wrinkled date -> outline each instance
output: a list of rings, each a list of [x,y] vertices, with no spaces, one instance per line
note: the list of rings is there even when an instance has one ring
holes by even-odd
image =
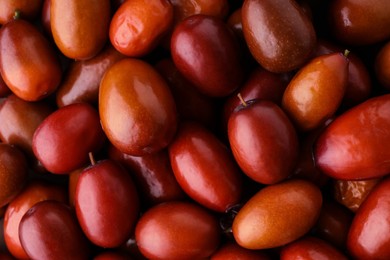
[[[0,259],[257,259],[390,259],[390,5],[388,0],[190,0],[0,0]]]

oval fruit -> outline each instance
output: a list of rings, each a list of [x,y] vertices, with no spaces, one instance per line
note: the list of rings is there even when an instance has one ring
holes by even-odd
[[[13,19],[14,16],[16,11],[18,11],[20,16],[22,16],[23,19],[27,19],[32,20],[37,17],[39,16],[42,7],[43,1],[44,0],[28,0],[30,1],[22,0],[8,0],[6,1],[0,1],[0,24],[5,24]]]
[[[244,36],[250,51],[259,64],[266,69],[272,72],[287,72],[298,68],[306,62],[315,46],[316,42],[316,34],[309,18],[295,1],[291,0],[245,0],[242,6],[242,25]]]
[[[291,180],[281,183],[267,186],[250,198],[239,211],[233,222],[232,228],[234,237],[237,243],[241,246],[248,249],[262,249],[278,247],[289,243],[299,238],[308,232],[315,224],[320,213],[322,202],[322,197],[321,192],[318,187],[308,181],[300,180]]]
[[[215,217],[203,208],[195,204],[187,202],[167,202],[155,206],[146,211],[138,221],[135,232],[135,237],[140,251],[147,259],[203,259],[208,257],[219,247],[220,237],[219,224]]]
[[[174,176],[170,162],[167,148],[149,155],[139,156],[132,156],[121,152],[111,145],[108,149],[109,157],[114,160],[122,164],[129,172],[132,175],[137,186],[137,189],[140,193],[140,197],[144,203],[152,205],[172,200],[179,200],[185,198],[185,195]]]
[[[27,161],[24,154],[17,148],[8,144],[0,143],[0,208],[4,206],[13,200],[18,194],[22,189],[27,179],[28,175],[28,166]]]
[[[4,218],[4,239],[8,249],[13,256],[19,259],[27,259],[28,256],[21,244],[19,237],[19,225],[22,218],[26,212],[38,202],[46,200],[54,200],[66,203],[67,201],[67,197],[66,190],[62,187],[58,185],[54,185],[43,181],[32,181],[20,193],[20,194],[11,201],[6,210]]]
[[[79,177],[76,188],[75,199],[75,207],[77,218],[83,231],[90,241],[101,247],[108,248],[118,247],[127,241],[134,230],[139,211],[139,200],[135,185],[129,174],[118,164],[110,160],[102,160],[84,170]]]
[[[372,98],[352,108],[336,118],[320,135],[316,143],[314,150],[314,157],[318,168],[326,174],[336,179],[347,180],[356,180],[380,177],[389,173],[390,169],[390,150],[386,148],[390,145],[390,94],[384,95]]]
[[[252,179],[260,183],[267,184],[273,184],[281,181],[289,176],[294,168],[298,154],[298,138],[295,130],[289,119],[280,107],[269,101],[255,101],[246,102],[232,113],[228,122],[228,137],[234,157],[243,172]]]
[[[21,19],[16,19],[2,26],[0,32],[0,72],[4,81],[14,94],[27,101],[36,101],[45,98],[56,90],[60,82],[62,74],[62,69],[58,58],[53,48],[49,42],[37,28],[28,22]]]
[[[366,45],[378,43],[389,38],[390,36],[390,26],[389,28],[390,20],[390,6],[388,0],[377,0],[373,2],[370,0],[340,0],[338,1],[334,1],[330,4],[327,17],[330,22],[330,27],[335,37],[344,43],[350,45]]]
[[[329,260],[335,259],[340,260],[347,260],[348,258],[341,252],[330,244],[318,238],[314,237],[306,237],[295,241],[288,245],[282,248],[280,254],[280,259],[282,260],[297,259],[314,260],[318,259]]]
[[[179,128],[177,135],[168,148],[171,165],[177,181],[181,187],[189,196],[200,204],[215,211],[222,212],[240,202],[242,190],[242,180],[239,169],[227,147],[211,132],[197,123],[184,122]]]
[[[57,174],[65,174],[84,166],[88,161],[88,152],[98,152],[106,140],[100,124],[100,119],[97,111],[90,105],[86,103],[76,103],[60,108],[51,114],[39,125],[34,134],[33,139],[32,146],[34,154],[46,169],[50,172]]]
[[[235,259],[244,260],[254,260],[252,259],[261,260],[269,260],[272,258],[271,257],[261,250],[252,250],[241,247],[237,244],[234,242],[224,242],[226,243],[221,246],[220,246],[218,250],[211,256],[210,260],[231,260]]]
[[[239,87],[243,79],[243,68],[241,58],[240,48],[238,41],[233,33],[225,23],[219,18],[200,14],[188,17],[175,27],[171,40],[171,54],[174,62],[179,71],[203,93],[209,96],[219,97],[226,96],[230,94]]]
[[[349,60],[341,53],[332,53],[334,54],[323,55],[315,58],[301,68],[288,85],[283,95],[282,104],[283,108],[300,130],[307,131],[312,130],[320,126],[335,113],[340,105],[347,87],[348,77],[348,68]]]
[[[48,200],[39,202],[27,211],[20,221],[19,231],[20,241],[28,256],[32,259],[88,259],[90,253],[88,240],[85,238],[74,214],[66,204],[57,201]]]
[[[374,188],[356,213],[349,230],[347,242],[347,248],[352,256],[356,258],[367,259],[386,259],[390,258],[390,187],[390,179],[386,178]]]
[[[81,61],[73,61],[67,71],[62,82],[56,92],[56,104],[60,107],[74,103],[84,102],[92,104],[98,104],[98,95],[100,83],[103,76],[107,69],[117,61],[125,57],[115,50],[111,45],[107,45],[107,47],[94,57],[90,59]]]
[[[32,149],[32,140],[35,131],[45,118],[53,112],[54,108],[47,103],[42,101],[34,102],[29,102],[19,98],[15,95],[9,95],[0,107],[0,122],[7,122],[7,124],[0,124],[0,140],[6,143],[17,146],[31,158],[34,157]]]
[[[124,2],[117,10],[112,18],[109,31],[109,34],[112,45],[120,52],[127,56],[133,57],[137,57],[145,55],[152,51],[158,44],[163,35],[166,33],[172,24],[173,20],[173,8],[169,0],[133,0]]]
[[[50,9],[50,21],[52,34],[55,42],[60,51],[66,56],[72,59],[80,60],[92,58],[103,48],[108,38],[109,25],[111,13],[110,4],[110,0],[69,0],[65,1],[61,0],[51,0]]]
[[[99,91],[99,110],[102,126],[110,142],[120,151],[132,155],[139,156],[156,152],[166,147],[172,139],[176,131],[177,125],[177,115],[175,103],[173,97],[167,84],[160,74],[150,65],[144,61],[136,59],[126,58],[117,62],[108,69],[102,79]]]

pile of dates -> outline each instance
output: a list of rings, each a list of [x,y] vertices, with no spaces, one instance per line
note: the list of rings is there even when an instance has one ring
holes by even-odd
[[[213,259],[390,259],[390,0],[36,0],[6,0],[0,3],[0,259],[93,259],[97,260],[136,259]]]

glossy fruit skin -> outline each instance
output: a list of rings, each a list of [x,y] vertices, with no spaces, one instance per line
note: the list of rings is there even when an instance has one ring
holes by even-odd
[[[387,39],[390,37],[390,27],[388,26],[390,23],[390,6],[387,0],[380,0],[376,1],[366,0],[341,0],[332,2],[329,8],[328,13],[329,23],[333,33],[336,38],[346,44],[353,45],[367,45],[377,43]]]
[[[390,41],[389,41],[385,44],[384,44],[377,55],[375,62],[375,72],[378,79],[381,85],[386,89],[390,89],[390,68],[389,70],[390,64]]]
[[[289,176],[294,168],[298,154],[298,138],[294,127],[289,119],[280,107],[269,101],[254,101],[247,102],[247,106],[243,105],[230,116],[228,123],[228,137],[234,158],[244,173],[252,179],[263,184],[273,184],[281,181]]]
[[[157,46],[161,38],[168,30],[172,24],[173,20],[173,8],[171,4],[168,0],[137,0],[133,1],[127,1],[122,4],[115,13],[111,21],[109,32],[110,40],[113,46],[120,52],[129,57],[138,57],[146,55]]]
[[[370,97],[372,90],[372,80],[369,72],[368,67],[358,55],[353,51],[348,54],[348,59],[349,63],[348,68],[348,78],[347,86],[343,99],[341,106],[349,108],[358,104],[366,100]],[[316,47],[313,53],[313,57],[317,57],[322,55],[345,51],[339,46],[335,45],[328,41],[321,39],[319,39]]]
[[[372,98],[352,108],[338,117],[326,128],[317,141],[314,150],[314,157],[318,168],[326,174],[336,179],[345,180],[356,180],[380,177],[389,173],[390,167],[389,159],[390,155],[387,148],[387,144],[390,134],[390,115],[388,112],[390,109],[390,94]]]
[[[34,154],[49,172],[57,174],[66,174],[83,166],[88,162],[88,152],[98,152],[106,140],[106,138],[101,127],[98,113],[91,105],[84,103],[76,103],[60,108],[51,114],[39,125],[34,134],[33,139],[32,146]]]
[[[311,21],[296,2],[291,0],[245,0],[242,6],[242,23],[244,36],[250,51],[259,64],[266,69],[272,72],[287,72],[298,68],[306,62],[315,46],[316,42],[316,35]]]
[[[5,24],[13,19],[16,10],[20,11],[21,18],[31,20],[39,16],[40,11],[42,6],[43,0],[35,0],[31,1],[21,0],[8,0],[6,1],[1,1],[0,4],[0,24]]]
[[[244,84],[237,89],[225,102],[223,110],[224,121],[226,122],[226,125],[231,114],[241,103],[240,99],[236,96],[239,92],[244,100],[251,100],[255,99],[268,100],[273,102],[278,105],[281,104],[282,97],[284,92],[287,85],[285,78],[284,79],[285,74],[278,74],[270,72],[258,66],[252,70]]]
[[[7,122],[7,124],[0,124],[0,138],[2,142],[17,146],[31,158],[34,157],[32,149],[32,141],[34,133],[37,128],[47,116],[51,114],[55,109],[43,101],[33,102],[29,102],[19,98],[15,95],[11,95],[6,98],[4,102],[0,107],[0,122]]]
[[[85,169],[80,176],[76,187],[75,200],[75,207],[77,218],[83,231],[90,241],[96,245],[106,248],[111,248],[120,246],[129,238],[134,229],[139,211],[139,199],[136,188],[129,174],[116,162],[109,160],[103,160]]]
[[[143,204],[153,205],[172,200],[183,200],[186,196],[176,180],[172,170],[167,149],[165,149],[149,155],[139,156],[132,156],[121,152],[112,145],[108,149],[109,157],[123,165],[129,172],[133,178],[139,192]]]
[[[188,17],[175,27],[171,40],[171,54],[174,62],[179,71],[203,93],[209,96],[216,97],[227,96],[237,89],[243,80],[243,68],[241,59],[240,46],[236,37],[227,25],[219,18],[200,14]]]
[[[388,259],[390,256],[390,238],[389,234],[390,208],[390,179],[386,178],[374,188],[357,212],[352,222],[348,236],[347,247],[353,257],[365,259]]]
[[[317,186],[305,180],[291,180],[280,183],[267,186],[250,198],[239,211],[233,222],[232,230],[236,242],[241,246],[248,249],[261,249],[272,248],[284,245],[293,241],[304,235],[313,227],[317,220],[320,213],[322,202],[322,197],[321,192]],[[289,230],[289,232],[284,231]]]
[[[66,191],[63,187],[42,181],[32,181],[22,190],[18,196],[13,199],[7,208],[4,219],[4,236],[7,247],[14,257],[23,259],[27,259],[28,256],[21,244],[19,237],[19,225],[22,218],[26,212],[38,202],[46,200],[53,200],[67,203],[67,196]]]
[[[17,148],[8,144],[0,143],[0,207],[4,206],[10,202],[16,197],[23,187],[27,179],[28,173],[28,168],[27,161],[24,154]]]
[[[379,177],[380,178],[376,178],[364,180],[333,180],[333,196],[339,203],[343,205],[349,209],[353,212],[356,212],[372,190],[381,180],[383,178]]]
[[[88,259],[89,253],[89,244],[81,230],[76,218],[70,208],[64,203],[56,201],[47,200],[39,202],[27,211],[21,220],[19,228],[19,234],[22,245],[30,258],[35,259]]]
[[[264,252],[260,250],[251,250],[241,247],[237,244],[234,242],[227,242],[221,246],[210,258],[210,260],[232,260],[236,259],[243,260],[251,260],[255,259],[260,260],[270,260],[271,258]]]
[[[56,92],[56,102],[59,107],[75,103],[84,102],[89,103],[94,105],[98,103],[98,97],[100,82],[106,70],[117,61],[125,57],[114,49],[111,45],[107,45],[101,52],[94,57],[87,60],[73,61],[68,69],[67,73],[64,75],[64,79]]]
[[[212,214],[203,208],[195,204],[188,202],[167,202],[155,206],[151,208],[143,214],[137,224],[135,232],[135,237],[141,253],[148,259],[201,259],[209,257],[217,248],[220,242],[220,234],[218,221]]]
[[[2,26],[0,32],[0,71],[4,81],[14,94],[27,101],[36,101],[44,98],[55,91],[60,82],[62,74],[62,69],[57,56],[53,48],[48,41],[37,28],[28,22],[21,19],[16,19]]]
[[[242,180],[239,169],[227,147],[211,132],[199,124],[192,122],[183,122],[179,128],[178,132],[175,138],[168,148],[171,165],[176,179],[181,187],[189,196],[200,204],[215,211],[224,212],[229,208],[240,202],[242,191]]]
[[[107,70],[102,80],[99,91],[99,112],[103,129],[111,143],[118,149],[125,153],[136,156],[140,156],[156,152],[166,147],[172,139],[176,131],[177,125],[177,112],[173,97],[166,82],[158,72],[149,64],[141,60],[129,58],[125,58],[117,62]]]
[[[319,218],[317,223],[314,228],[314,234],[318,237],[326,241],[340,249],[344,249],[346,245],[347,238],[349,230],[354,214],[347,208],[337,202],[333,200],[324,200]]]
[[[67,1],[57,0],[51,0],[50,11],[50,19],[51,29],[55,43],[62,53],[69,58],[78,60],[89,59],[96,55],[104,46],[108,38],[108,34],[110,19],[110,0],[71,0]]]
[[[280,258],[281,260],[300,259],[314,260],[318,259],[329,260],[336,259],[341,260],[345,260],[349,259],[342,253],[337,249],[330,244],[318,238],[309,236],[295,241],[281,249]]]
[[[347,86],[349,60],[341,53],[332,53],[334,54],[323,55],[315,58],[301,68],[288,85],[284,93],[282,101],[282,107],[290,117],[297,127],[303,131],[308,131],[317,128],[333,115],[339,107],[344,96]]]

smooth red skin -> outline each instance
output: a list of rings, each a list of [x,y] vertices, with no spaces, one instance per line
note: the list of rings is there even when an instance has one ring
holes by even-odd
[[[347,107],[351,107],[360,103],[368,99],[371,95],[372,89],[371,77],[365,64],[353,51],[348,54],[349,65],[348,66],[348,81],[346,90],[343,98],[342,105]],[[344,50],[340,47],[331,43],[321,39],[317,42],[317,46],[313,53],[313,57],[316,57],[337,52],[343,52]]]
[[[57,174],[66,174],[83,166],[88,162],[88,153],[93,153],[98,152],[105,142],[106,138],[100,124],[100,119],[97,111],[90,105],[86,103],[79,103],[70,105],[60,108],[51,114],[39,125],[34,134],[32,144],[33,152],[38,159],[49,172]]]
[[[81,61],[73,61],[67,71],[62,82],[56,92],[56,102],[59,107],[75,103],[83,102],[93,104],[93,105],[98,104],[98,96],[100,83],[106,70],[116,62],[125,57],[114,49],[111,45],[107,45],[101,52],[91,59]]]
[[[235,35],[221,18],[199,14],[188,17],[175,27],[171,40],[171,55],[174,62],[179,71],[203,93],[209,96],[216,97],[227,96],[240,86],[244,75],[239,44]]]
[[[345,248],[347,237],[352,220],[354,216],[352,212],[342,205],[332,200],[324,200],[320,214],[317,223],[314,228],[316,236],[323,239],[333,245],[340,249]]]
[[[174,97],[178,112],[179,120],[195,120],[211,128],[215,126],[215,122],[218,121],[217,108],[217,101],[199,92],[179,71],[171,59],[167,58],[159,61],[155,66],[155,67],[167,81]]]
[[[237,259],[242,260],[251,260],[255,259],[260,260],[268,260],[272,259],[264,252],[259,250],[252,250],[246,249],[240,246],[234,242],[227,242],[219,248],[210,258],[210,260],[233,260]]]
[[[108,138],[113,145],[122,152],[136,156],[140,156],[156,152],[166,147],[172,140],[176,131],[177,125],[177,112],[173,96],[165,80],[150,64],[138,59],[126,58],[117,62],[107,70],[102,80],[99,91],[99,110],[102,126]]]
[[[377,78],[381,85],[383,87],[388,90],[390,89],[390,41],[387,42],[387,43],[382,46],[378,54],[377,55],[375,62],[375,71]]]
[[[133,231],[137,220],[140,206],[138,194],[133,181],[128,172],[117,163],[110,160],[104,160],[97,163],[84,170],[80,176],[76,187],[75,200],[75,207],[77,218],[83,231],[90,241],[96,245],[106,248],[111,248],[118,247],[124,243],[129,238]]]
[[[177,181],[181,187],[189,196],[200,204],[215,211],[224,212],[232,206],[240,202],[242,191],[242,178],[241,173],[227,147],[211,132],[199,124],[191,122],[188,122],[181,125],[175,138],[168,148],[172,168]]]
[[[383,176],[389,173],[390,169],[390,153],[388,149],[390,132],[390,95],[386,94],[381,96],[372,98],[352,108],[335,119],[323,132],[319,137],[314,148],[314,156],[317,167],[326,174],[336,179],[345,180],[356,180],[374,178]]]
[[[290,180],[280,183],[267,186],[259,191],[249,199],[239,211],[233,221],[232,229],[235,240],[240,246],[249,249],[265,249],[278,247],[294,241],[308,232],[315,224],[320,213],[322,202],[322,195],[320,190],[316,185],[304,180]]]
[[[39,16],[42,6],[43,0],[8,0],[6,1],[1,1],[0,4],[0,24],[5,24],[13,19],[16,9],[20,12],[22,18],[32,20]]]
[[[26,158],[24,154],[17,148],[8,144],[0,143],[0,207],[4,206],[13,200],[18,194],[24,186],[28,176],[28,167]]]
[[[339,203],[343,205],[349,209],[353,212],[356,212],[369,194],[376,185],[380,182],[382,178],[382,177],[364,180],[334,180],[332,189],[333,191],[333,196]]]
[[[109,158],[122,164],[132,175],[139,191],[141,200],[150,205],[158,204],[164,202],[174,200],[180,200],[186,197],[183,191],[176,180],[171,167],[167,149],[164,149],[158,152],[148,155],[140,156],[132,156],[121,152],[113,146],[111,144],[108,149]]]
[[[220,242],[220,237],[219,224],[216,218],[209,212],[196,204],[188,202],[167,202],[155,206],[151,208],[143,214],[137,223],[135,234],[136,241],[141,252],[147,259],[201,259],[209,257],[217,248]]]
[[[299,144],[299,148],[298,157],[293,172],[293,178],[302,178],[310,181],[314,183],[319,187],[323,187],[330,181],[330,177],[322,172],[316,167],[315,162],[313,156],[313,149],[314,145],[317,140],[323,129],[327,124],[324,125],[324,126],[310,132],[305,135],[300,137]]]
[[[27,211],[20,221],[19,230],[20,241],[28,256],[33,259],[88,259],[89,255],[89,244],[82,231],[72,210],[64,203],[56,201],[47,200],[39,202]]]
[[[18,147],[30,157],[34,157],[32,149],[32,140],[35,131],[45,118],[53,112],[55,109],[45,102],[41,101],[35,102],[29,102],[21,99],[14,95],[8,96],[0,107],[0,122],[8,122],[5,124],[0,124],[0,138],[2,142],[14,145]]]
[[[69,173],[68,184],[68,193],[69,205],[72,207],[76,206],[75,205],[75,196],[78,180],[82,172],[85,168],[86,167],[83,167]]]
[[[18,196],[13,199],[8,206],[4,219],[4,238],[8,249],[13,256],[20,259],[27,259],[28,256],[21,244],[19,237],[19,225],[22,218],[26,212],[38,202],[46,200],[53,200],[65,203],[67,203],[67,197],[66,190],[62,186],[50,184],[43,181],[33,181],[28,184],[21,192]]]
[[[3,79],[0,74],[0,98],[6,97],[12,93],[11,91],[5,83]]]
[[[349,258],[341,252],[330,244],[325,241],[315,237],[305,237],[294,242],[282,248],[280,254],[280,259],[283,260],[300,259],[315,260],[319,259],[326,260],[331,260],[335,259],[342,260],[346,260]]]
[[[259,64],[266,69],[273,72],[284,72],[291,71],[300,67],[309,59],[310,55],[316,44],[316,35],[312,24],[309,18],[295,1],[291,0],[245,0],[242,6],[242,23],[244,36],[250,51]]]
[[[238,89],[225,101],[223,110],[223,114],[224,120],[227,124],[229,118],[232,113],[241,103],[241,102],[237,95],[239,93],[245,101],[256,99],[273,101],[276,104],[281,104],[282,97],[286,87],[287,83],[284,79],[284,74],[278,74],[270,72],[260,67],[256,67],[248,76],[244,84]]]
[[[43,0],[43,4],[41,12],[41,23],[46,33],[52,37],[52,34],[50,20],[50,16],[51,0]]]
[[[283,95],[282,102],[282,107],[289,116],[296,127],[302,131],[308,131],[316,129],[322,125],[335,114],[341,103],[347,87],[349,61],[346,56],[341,53],[331,53],[333,54],[322,55],[311,60],[301,68],[289,83]]]
[[[387,0],[342,0],[338,1],[333,1],[330,5],[328,11],[328,16],[330,27],[332,32],[337,39],[338,40],[346,44],[353,45],[367,45],[377,43],[387,39],[390,37],[390,27],[388,26],[390,23],[390,6]]]
[[[70,0],[66,1],[58,0],[51,0],[50,13],[50,20],[52,35],[57,46],[62,53],[69,58],[79,60],[92,58],[99,53],[106,43],[108,39],[109,26],[111,17],[110,0]]]
[[[268,101],[255,101],[252,103],[248,103],[246,107],[242,107],[231,115],[228,122],[228,137],[233,155],[237,163],[245,174],[257,182],[264,184],[273,184],[281,181],[289,176],[294,168],[298,154],[298,139],[296,131],[291,122],[281,108],[272,102]]]
[[[389,259],[390,255],[390,193],[390,178],[385,179],[374,188],[356,213],[350,228],[347,241],[347,246],[348,250],[353,257],[364,259]]]
[[[62,74],[62,69],[58,58],[53,48],[48,41],[38,29],[28,22],[21,19],[17,19],[12,21],[1,27],[0,34],[0,71],[4,81],[14,94],[27,101],[36,101],[45,98],[56,90],[60,82]]]
[[[171,4],[168,0],[135,0],[124,2],[115,13],[111,20],[109,35],[112,45],[120,52],[127,56],[134,57],[138,57],[143,56],[151,52],[159,43],[162,37],[170,28],[173,22],[173,8]]]

